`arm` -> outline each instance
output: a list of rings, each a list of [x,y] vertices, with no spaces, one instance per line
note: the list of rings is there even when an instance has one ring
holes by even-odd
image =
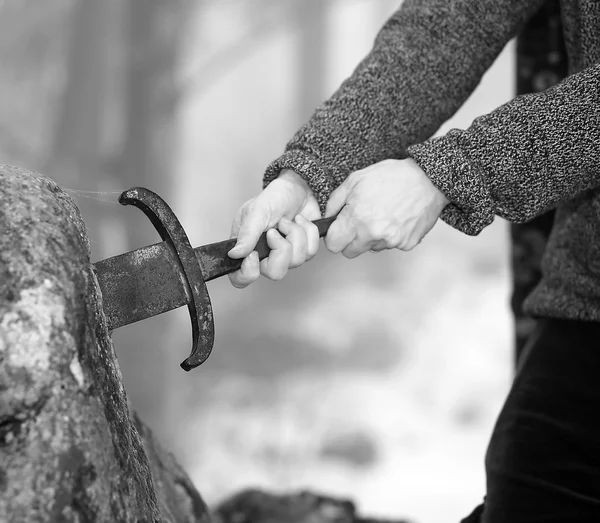
[[[409,153],[430,179],[453,203],[447,206],[441,217],[451,225],[468,234],[477,234],[498,215],[514,222],[526,221],[552,207],[600,184],[600,63],[571,76],[545,92],[518,97],[489,114],[476,119],[468,130],[453,130],[444,136],[409,148]]]
[[[330,194],[350,173],[386,159],[405,157],[405,147],[426,139],[461,106],[479,82],[481,77],[508,41],[517,33],[521,26],[542,4],[544,0],[405,0],[401,7],[384,26],[377,37],[373,49],[335,94],[318,109],[307,124],[303,126],[288,144],[284,154],[269,166],[265,175],[265,186],[277,177],[282,169],[291,169],[303,177],[316,195],[322,210]]]

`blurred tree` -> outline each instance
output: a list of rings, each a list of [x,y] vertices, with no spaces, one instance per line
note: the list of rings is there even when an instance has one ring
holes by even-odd
[[[297,96],[298,112],[297,117],[299,122],[303,123],[311,116],[315,109],[325,99],[325,86],[327,67],[327,33],[328,25],[327,21],[328,3],[317,0],[296,1],[290,12],[299,30],[299,36],[297,45],[298,83],[299,88]]]
[[[108,40],[106,36],[112,26],[111,13],[112,3],[89,0],[81,0],[75,3],[71,17],[71,31],[66,62],[66,83],[52,137],[51,154],[46,171],[50,173],[57,173],[65,187],[79,186],[85,179],[86,173],[93,175],[103,170],[102,144],[105,108],[108,102],[106,95],[106,82],[110,75],[107,47]]]
[[[543,91],[562,80],[568,73],[568,63],[562,29],[559,0],[548,0],[539,11],[526,25],[517,40],[517,94]],[[523,301],[541,279],[541,259],[554,219],[554,210],[523,224],[511,225],[512,250],[513,290],[511,302],[516,327],[515,340],[517,361],[528,338],[535,326],[535,320],[525,315],[522,310]]]
[[[0,153],[4,162],[28,166],[41,171],[43,164],[43,158],[47,152],[49,131],[62,79],[62,65],[66,44],[65,31],[74,0],[56,0],[50,3],[40,3],[33,0],[8,0],[0,3],[0,65],[2,69],[2,81],[0,85]]]

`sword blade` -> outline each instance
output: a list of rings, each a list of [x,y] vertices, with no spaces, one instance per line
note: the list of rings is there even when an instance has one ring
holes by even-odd
[[[166,241],[151,245],[97,262],[93,266],[102,293],[103,309],[111,330],[169,311],[187,304],[191,299],[177,256]],[[227,252],[236,244],[236,238],[201,246],[194,249],[205,283],[237,270],[241,267],[242,260],[229,258]],[[262,234],[256,246],[256,250],[261,260],[268,256],[270,249],[267,243],[266,234]],[[324,236],[334,218],[329,218],[316,221],[320,236]]]
[[[100,261],[93,265],[102,294],[103,308],[110,330],[154,316],[181,306],[187,304],[186,287],[179,275],[177,257],[165,241]]]
[[[102,292],[103,308],[111,330],[184,306],[188,303],[187,287],[180,273],[178,258],[166,242],[161,242],[97,262],[93,266]],[[198,247],[194,250],[205,281],[209,281],[239,269],[242,261],[229,258],[226,253],[236,244],[234,239]]]

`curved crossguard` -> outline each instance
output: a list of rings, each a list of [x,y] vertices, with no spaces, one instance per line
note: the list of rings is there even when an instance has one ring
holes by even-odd
[[[182,362],[181,367],[187,372],[203,363],[211,353],[214,341],[214,324],[212,308],[208,292],[198,260],[183,228],[174,213],[164,200],[150,190],[140,187],[136,187],[122,193],[119,198],[119,202],[124,205],[133,205],[142,210],[152,223],[162,238],[171,248],[176,255],[179,265],[179,273],[185,289],[192,327],[192,349],[189,357]]]

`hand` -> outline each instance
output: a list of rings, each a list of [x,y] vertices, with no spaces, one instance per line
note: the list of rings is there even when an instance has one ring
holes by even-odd
[[[319,234],[317,228],[312,222],[320,217],[319,205],[308,184],[298,175],[292,171],[285,170],[260,193],[254,198],[244,203],[237,213],[232,226],[232,237],[237,237],[236,245],[227,254],[232,258],[237,259],[244,258],[241,269],[229,275],[230,281],[235,287],[243,288],[256,281],[261,274],[272,280],[282,279],[289,269],[298,266],[314,257],[319,247]],[[257,253],[253,251],[260,236],[267,229],[267,242],[271,250],[268,257],[259,262]],[[273,229],[277,226],[279,230]]]
[[[439,217],[443,209],[449,202],[442,192],[437,189],[417,164],[411,158],[403,160],[386,160],[351,174],[331,195],[327,205],[326,216],[339,215],[331,226],[325,239],[326,247],[333,253],[341,252],[348,258],[353,258],[367,251],[377,251],[396,248],[407,251],[413,249],[431,229]]]

